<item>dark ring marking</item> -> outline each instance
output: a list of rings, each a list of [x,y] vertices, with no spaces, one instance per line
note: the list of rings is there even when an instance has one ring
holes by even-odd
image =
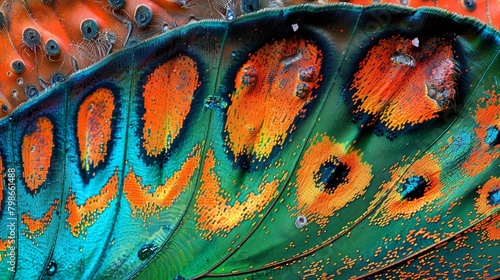
[[[48,55],[52,56],[56,56],[60,54],[60,49],[61,51],[59,44],[56,40],[52,39],[50,39],[46,42],[45,47],[45,51]]]
[[[83,21],[82,22],[80,28],[81,28],[81,32],[84,38],[88,40],[93,39],[98,36],[98,23],[93,19],[87,19]]]
[[[137,24],[139,28],[143,28],[147,26],[151,21],[153,16],[153,12],[151,8],[148,6],[144,5],[140,5],[136,8],[134,17]]]

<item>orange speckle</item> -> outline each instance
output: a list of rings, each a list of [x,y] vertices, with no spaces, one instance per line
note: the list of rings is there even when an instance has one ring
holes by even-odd
[[[96,90],[83,101],[78,112],[77,133],[82,168],[86,171],[97,166],[100,162],[104,162],[105,157],[108,149],[108,142],[111,137],[111,126],[112,116],[114,109],[114,97],[111,90],[104,88],[100,88]]]
[[[141,178],[136,175],[131,168],[129,173],[125,179],[124,184],[124,193],[126,198],[129,202],[132,209],[132,214],[135,218],[139,211],[140,217],[145,219],[161,211],[170,207],[183,191],[187,188],[190,183],[195,171],[199,165],[200,157],[196,146],[188,157],[179,170],[174,173],[170,178],[166,179],[165,183],[156,187],[156,191],[152,192],[152,186],[141,187]]]
[[[23,138],[22,145],[23,177],[27,187],[35,194],[37,193],[40,186],[45,182],[51,163],[51,159],[54,145],[53,138],[53,123],[46,117],[40,117],[35,123],[35,124],[29,127]]]
[[[53,212],[57,209],[59,202],[57,198],[49,209],[42,217],[38,218],[33,218],[30,214],[22,213],[22,223],[26,225],[26,230],[23,230],[23,232],[28,239],[33,239],[43,234],[48,226],[51,222],[53,217]]]
[[[425,154],[423,157],[417,160],[411,165],[405,165],[401,167],[394,168],[392,172],[392,177],[390,181],[382,185],[382,190],[377,196],[383,196],[388,192],[387,196],[374,215],[371,220],[377,224],[383,226],[401,218],[408,219],[425,206],[429,206],[434,201],[442,197],[443,193],[441,192],[442,184],[440,179],[441,173],[441,168],[438,164],[437,160],[432,154]],[[423,178],[425,182],[425,188],[421,197],[411,199],[405,199],[401,193],[401,185],[410,178],[415,176]]]
[[[477,125],[476,132],[476,136],[479,140],[473,150],[468,159],[463,164],[464,173],[468,174],[470,176],[475,176],[485,170],[491,163],[494,160],[500,156],[500,145],[490,146],[486,141],[488,129],[495,127],[498,129],[500,128],[500,120],[499,116],[500,112],[500,98],[494,90],[487,93],[487,98],[483,98],[478,101],[477,110],[471,114],[475,119]]]
[[[86,228],[96,222],[100,215],[106,208],[110,207],[111,202],[115,199],[118,189],[118,173],[116,170],[114,174],[101,190],[98,195],[93,196],[87,199],[84,204],[80,205],[76,204],[76,197],[74,193],[71,193],[66,200],[66,211],[68,212],[68,216],[66,220],[70,226],[70,230],[73,236],[77,237],[81,234],[86,234]]]
[[[431,38],[421,42],[419,48],[407,43],[410,39],[394,36],[387,39],[383,39],[369,51],[366,57],[360,64],[360,70],[355,74],[351,89],[355,89],[353,96],[353,101],[356,107],[355,113],[361,112],[369,114],[377,118],[391,130],[399,130],[409,126],[417,125],[438,117],[438,113],[454,106],[456,91],[455,87],[457,72],[453,56],[453,51],[450,44],[439,39]]]
[[[480,196],[475,199],[475,208],[478,213],[482,215],[489,215],[499,208],[498,205],[494,205],[489,201],[490,195],[494,192],[500,192],[500,178],[492,177],[485,184],[479,188],[477,192]]]
[[[143,145],[146,151],[149,156],[157,156],[163,151],[168,152],[172,143],[179,134],[190,108],[195,90],[200,86],[199,79],[198,69],[195,62],[190,58],[184,55],[180,55],[159,66],[147,77],[146,83],[143,87],[144,104],[145,112],[142,119],[144,120],[143,137],[144,140]]]
[[[268,157],[275,146],[283,144],[288,134],[294,130],[293,122],[297,117],[305,114],[304,106],[315,98],[314,90],[319,87],[322,56],[321,52],[315,44],[307,40],[292,38],[267,44],[256,52],[249,55],[249,59],[241,68],[235,77],[235,91],[231,97],[231,104],[228,109],[225,129],[228,134],[226,141],[234,153],[236,158],[245,153],[250,153],[259,160],[264,160]]]
[[[203,168],[203,172],[201,180],[201,187],[196,197],[195,212],[198,216],[197,221],[197,228],[206,232],[201,235],[205,238],[210,239],[212,234],[228,233],[234,228],[240,225],[242,221],[254,218],[257,213],[261,212],[276,195],[280,180],[274,180],[268,183],[266,180],[267,176],[264,177],[257,189],[257,194],[252,192],[245,197],[244,202],[236,201],[230,205],[235,196],[222,189],[220,179],[214,169],[217,163],[213,152],[210,148],[207,152]]]
[[[334,138],[325,136],[318,140],[316,136],[312,141],[313,144],[307,149],[300,163],[300,166],[297,172],[297,199],[298,203],[297,207],[301,213],[308,216],[308,220],[314,220],[321,226],[325,226],[328,221],[328,217],[334,216],[335,212],[345,207],[347,203],[351,202],[358,198],[364,194],[373,176],[371,172],[371,166],[361,161],[361,154],[357,151],[345,148],[343,144],[336,143]],[[325,182],[319,181],[320,172],[320,168],[328,163],[335,165],[335,174],[329,174],[332,176],[340,175],[337,179],[335,186],[330,186],[334,190],[328,190]]]

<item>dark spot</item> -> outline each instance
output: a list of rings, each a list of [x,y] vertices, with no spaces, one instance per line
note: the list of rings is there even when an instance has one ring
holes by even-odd
[[[147,26],[151,21],[153,16],[153,12],[151,8],[149,6],[145,5],[138,5],[135,11],[135,16],[134,16],[136,23],[137,24],[139,28],[143,28]]]
[[[24,72],[26,68],[24,62],[20,60],[16,60],[12,62],[11,66],[13,70],[15,73],[20,74]]]
[[[400,184],[398,190],[404,200],[412,201],[413,200],[423,197],[428,186],[428,184],[425,179],[421,176],[413,176],[408,178],[407,178],[404,183]]]
[[[249,67],[244,68],[244,74],[242,78],[242,83],[243,85],[247,85],[254,86],[257,81],[257,70],[254,69],[253,66],[249,66]]]
[[[316,185],[322,187],[325,193],[332,194],[339,185],[348,182],[346,178],[349,172],[350,168],[336,158],[332,159],[323,163],[313,177]]]
[[[382,136],[384,135],[384,131],[383,128],[377,127],[374,129],[374,134],[377,136]]]
[[[491,191],[489,192],[487,197],[488,203],[489,204],[492,206],[495,206],[500,205],[500,188],[499,186],[495,186],[496,190]]]
[[[500,144],[500,132],[497,126],[496,125],[488,128],[487,129],[487,134],[484,141],[485,141],[485,143],[491,146],[495,146],[499,144]]]
[[[311,66],[309,67],[304,69],[300,69],[299,72],[299,79],[304,82],[312,82],[316,79],[317,75],[317,70],[315,66]]]
[[[120,9],[124,6],[125,2],[125,0],[108,0],[108,3],[115,9]]]
[[[221,97],[217,96],[209,95],[205,100],[204,106],[210,109],[222,110],[226,108],[227,106],[227,102],[224,101]]]
[[[187,279],[182,276],[178,274],[174,276],[173,280],[185,280]]]
[[[241,3],[241,9],[243,13],[248,13],[257,11],[260,7],[259,4],[259,0],[242,0]]]
[[[51,75],[51,79],[50,81],[52,85],[66,81],[65,80],[65,76],[63,74],[56,72],[57,73],[53,73],[52,77]]]
[[[476,4],[474,0],[463,0],[463,6],[469,11],[474,11],[476,7]]]
[[[55,56],[59,55],[61,50],[59,45],[57,41],[53,39],[50,39],[46,42],[45,47],[45,53],[51,56]]]
[[[306,98],[310,92],[311,91],[308,85],[309,84],[302,83],[304,84],[298,84],[296,90],[296,96],[302,99]]]
[[[147,243],[143,245],[142,245],[138,252],[138,256],[141,261],[147,260],[148,259],[155,253],[158,248],[154,243]]]
[[[34,28],[29,27],[29,28],[24,29],[23,34],[23,38],[22,40],[25,45],[31,49],[34,50],[36,46],[40,45],[41,43],[41,35],[38,30],[37,30]]]
[[[42,3],[48,4],[52,4],[53,2],[53,0],[41,0]]]
[[[406,5],[404,6],[408,5],[408,0],[400,0],[401,5]]]
[[[36,96],[37,94],[38,96],[39,91],[36,86],[32,85],[27,85],[25,88],[25,93],[27,98],[31,98]]]
[[[55,261],[51,260],[48,264],[46,270],[46,274],[49,276],[54,276],[57,271],[57,265]]]
[[[2,104],[1,108],[3,113],[6,113],[8,110],[8,106],[4,104]]]
[[[93,19],[84,19],[86,20],[82,21],[80,28],[81,28],[81,32],[84,38],[88,40],[93,39],[98,36],[98,26],[97,22]]]

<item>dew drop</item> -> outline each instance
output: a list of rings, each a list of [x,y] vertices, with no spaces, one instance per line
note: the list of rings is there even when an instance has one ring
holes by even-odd
[[[301,228],[304,227],[307,223],[308,222],[306,216],[304,216],[300,215],[302,216],[298,216],[295,221],[295,225],[297,228]]]

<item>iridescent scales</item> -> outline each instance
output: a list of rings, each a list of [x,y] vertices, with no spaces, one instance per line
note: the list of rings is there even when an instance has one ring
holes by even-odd
[[[212,21],[187,26],[113,55],[106,61],[60,81],[0,124],[0,170],[16,169],[18,237],[17,258],[19,277],[91,278],[126,277],[150,278],[253,277],[293,278],[302,277],[398,277],[421,276],[457,278],[461,275],[483,277],[496,275],[500,266],[495,258],[498,240],[500,195],[498,174],[499,112],[496,84],[500,46],[497,32],[474,22],[433,10],[412,10],[385,6],[365,8],[343,5],[318,8],[311,6],[261,12],[229,23]],[[147,29],[158,23],[147,8],[137,11],[138,1],[107,1],[111,11],[130,10],[140,28]],[[41,41],[31,30],[24,42],[28,52],[35,50],[64,54],[63,42],[40,31]],[[105,35],[104,24],[94,19],[74,30],[89,41]],[[7,260],[9,230],[0,227],[1,276],[11,277]],[[8,177],[1,177],[1,224],[8,223]],[[398,135],[390,141],[371,133],[379,127]],[[31,67],[28,61],[9,65],[16,76]],[[372,118],[361,125],[352,123],[353,114]],[[243,8],[249,10],[253,2],[245,1]],[[391,21],[377,20],[390,14]]]

